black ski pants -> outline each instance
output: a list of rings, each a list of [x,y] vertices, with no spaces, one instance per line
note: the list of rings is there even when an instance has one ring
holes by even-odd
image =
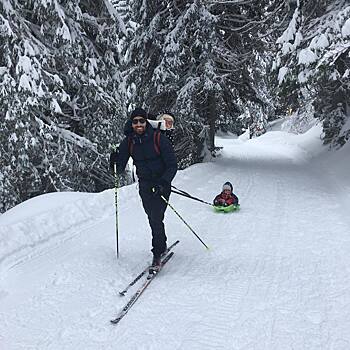
[[[149,222],[152,232],[152,252],[155,257],[159,257],[163,253],[166,248],[166,243],[167,239],[163,222],[164,218],[164,214],[167,207],[166,203],[159,194],[154,194],[152,191],[153,186],[152,183],[141,181],[139,183],[139,193],[141,197],[144,209],[148,217]],[[171,190],[170,185],[166,187],[165,186],[163,196],[168,200],[170,196]]]

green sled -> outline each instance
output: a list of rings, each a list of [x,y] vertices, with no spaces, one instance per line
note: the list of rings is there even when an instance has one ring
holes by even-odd
[[[240,209],[240,205],[238,204],[233,204],[229,206],[214,206],[214,210],[218,212],[222,212],[227,213],[239,210]]]

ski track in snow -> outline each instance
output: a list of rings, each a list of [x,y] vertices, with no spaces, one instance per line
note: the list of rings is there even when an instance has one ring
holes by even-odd
[[[175,182],[176,186],[209,201],[220,191],[223,182],[231,180],[240,199],[241,211],[228,214],[216,214],[210,207],[173,194],[170,201],[185,219],[211,248],[208,252],[168,208],[166,215],[166,223],[169,245],[177,238],[181,243],[174,249],[175,255],[117,327],[108,323],[125,304],[136,289],[135,287],[124,297],[119,297],[118,292],[136,276],[150,259],[150,235],[147,221],[134,186],[123,188],[120,192],[120,242],[121,258],[116,262],[114,248],[114,217],[110,215],[73,232],[70,240],[63,240],[47,251],[12,266],[0,286],[0,348],[8,350],[53,349],[146,349],[229,349],[270,350],[323,349],[350,350],[350,237],[343,232],[349,232],[350,224],[339,209],[338,197],[331,187],[325,187],[325,178],[315,177],[313,169],[286,161],[249,161],[248,155],[230,156],[230,144],[227,140],[227,154],[214,162],[194,166],[179,173]],[[127,202],[122,200],[129,192],[136,194]],[[113,190],[109,194],[112,202]]]

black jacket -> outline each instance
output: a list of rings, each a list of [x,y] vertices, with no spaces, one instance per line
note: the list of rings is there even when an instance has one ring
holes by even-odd
[[[130,123],[127,123],[124,131],[126,137],[121,143],[119,147],[119,152],[117,164],[118,173],[124,171],[129,158],[131,156],[136,167],[136,172],[140,181],[146,181],[154,183],[166,184],[170,184],[174,177],[177,171],[177,162],[173,148],[166,136],[161,133],[160,136],[160,154],[157,153],[154,143],[154,135],[155,131],[150,124],[147,123],[145,133],[141,135],[134,133]]]

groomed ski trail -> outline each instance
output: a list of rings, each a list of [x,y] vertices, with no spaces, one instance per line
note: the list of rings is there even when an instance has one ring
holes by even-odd
[[[208,253],[168,207],[166,215],[166,224],[169,243],[178,238],[180,242],[166,268],[152,283],[122,322],[114,327],[108,322],[126,303],[117,292],[150,261],[150,234],[146,218],[139,201],[135,185],[120,190],[120,239],[121,259],[116,262],[114,250],[114,220],[112,216],[74,236],[46,254],[14,267],[1,285],[0,310],[0,347],[7,350],[42,349],[116,349],[120,350],[129,349],[257,349],[262,350],[329,349],[344,350],[350,348],[350,276],[350,247],[349,224],[339,209],[337,194],[324,186],[325,178],[315,178],[314,171],[303,164],[295,164],[281,157],[268,161],[251,160],[244,156],[230,156],[229,140],[224,140],[228,146],[223,158],[211,163],[196,165],[178,174],[174,185],[208,201],[219,192],[223,183],[229,180],[233,183],[241,204],[241,211],[228,214],[214,213],[210,207],[176,195],[170,196],[170,202],[211,248]],[[122,200],[132,195],[130,202]]]

